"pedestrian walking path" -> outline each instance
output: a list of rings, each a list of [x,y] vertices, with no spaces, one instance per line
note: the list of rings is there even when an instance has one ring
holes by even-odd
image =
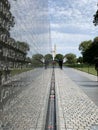
[[[83,76],[87,77],[89,79],[95,81],[97,81],[97,76],[87,73],[86,72],[80,71],[76,69],[70,68],[74,73],[76,72]]]
[[[85,72],[80,71],[75,69],[65,67],[64,69],[63,69],[67,76],[71,78],[70,79],[76,83],[86,94],[98,107],[98,87],[97,76],[92,75]]]
[[[29,78],[30,79],[30,83],[29,85],[25,84],[25,86],[20,93],[15,96],[14,98],[12,97],[10,102],[7,102],[7,103],[2,111],[0,111],[0,130],[56,130],[54,129],[58,130],[98,130],[98,107],[84,92],[74,81],[70,78],[69,77],[67,71],[62,70],[58,68],[54,68],[54,75],[55,79],[53,81],[53,89],[51,86],[51,81],[53,69],[49,69],[43,70],[43,72],[38,75],[37,71],[31,71],[31,72],[27,74],[28,80]],[[51,101],[54,100],[54,96],[53,95],[49,95],[50,93],[55,95],[55,103],[54,109],[56,120],[54,123],[56,126],[55,128],[51,126],[51,120],[49,123],[49,128],[45,129],[47,117],[47,113],[49,105],[49,98],[52,98]],[[88,75],[84,73],[82,74],[88,77],[90,80],[91,76],[92,75],[87,76]],[[22,82],[25,83],[23,81],[27,79],[22,77],[23,80]],[[53,90],[54,86],[55,88],[55,92],[54,94]],[[94,81],[95,81],[96,76],[95,78],[93,75]],[[50,113],[50,118],[53,117]],[[77,70],[73,70],[74,73]],[[16,86],[14,87],[18,87],[20,86]],[[78,73],[80,73],[79,70]],[[52,92],[50,89],[51,88]]]
[[[45,118],[46,118],[47,107],[49,95],[50,86],[52,73],[52,69],[47,69],[49,70],[44,70],[43,73],[34,79],[32,79],[32,84],[31,84],[19,94],[11,101],[10,100],[10,104],[6,104],[6,105],[3,110],[4,111],[0,111],[0,130],[44,130],[44,128],[46,120]],[[32,72],[33,74],[33,71]]]
[[[90,100],[88,96],[68,77],[64,71],[59,69],[55,69],[55,81],[56,95],[57,107],[56,105],[57,111],[57,122],[58,130],[98,130],[98,108],[94,103],[92,100]]]

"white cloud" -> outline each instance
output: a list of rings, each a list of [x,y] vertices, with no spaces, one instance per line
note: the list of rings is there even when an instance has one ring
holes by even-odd
[[[21,41],[25,41],[30,44],[30,46],[32,53],[36,52],[37,53],[45,53],[50,51],[49,48],[49,40],[50,36],[49,35],[50,32],[49,28],[50,24],[48,12],[48,2],[45,0],[19,0],[15,1],[9,0],[10,1],[12,6],[11,5],[11,10],[13,14],[15,17],[15,27],[11,29],[11,36],[15,38],[17,40]],[[45,49],[46,47],[47,45],[47,49]]]
[[[43,48],[48,48],[49,44],[50,32],[52,41],[53,44],[57,44],[58,50],[58,52],[65,53],[65,49],[67,53],[68,52],[73,52],[79,55],[78,46],[81,41],[92,39],[98,34],[98,29],[95,28],[92,21],[93,21],[93,16],[95,12],[97,9],[97,0],[48,0],[23,0],[19,0],[15,3],[14,1],[10,0],[9,1],[11,2],[12,6],[12,10],[13,14],[16,18],[16,23],[13,31],[12,32],[12,36],[16,37],[18,39],[22,40],[26,40],[31,46],[32,52],[35,51],[39,50],[39,49],[42,44]],[[50,23],[51,25],[51,33],[50,31]]]
[[[61,33],[53,31],[52,34],[52,38],[53,44],[56,44],[57,48],[57,53],[63,53],[63,54],[72,52],[76,54],[76,55],[80,55],[80,53],[78,49],[79,45],[82,41],[89,40],[94,38],[92,35],[88,36],[90,35],[76,34],[63,33],[59,32]]]
[[[61,44],[59,43],[64,44],[62,43],[70,45],[71,44],[72,45],[74,41],[75,44],[79,44],[80,42],[88,39],[89,41],[89,39],[93,39],[93,36],[89,35],[78,34],[74,34],[64,33],[52,31],[51,33],[52,37],[52,39],[53,39],[57,42],[55,43]]]
[[[64,0],[59,1],[57,0],[53,2],[54,1],[50,0],[50,14],[52,18],[51,20],[54,20],[53,17],[59,22],[61,21],[65,23],[71,22],[72,24],[72,22],[77,23],[81,23],[86,22],[84,23],[91,22],[91,20],[93,17],[93,13],[95,13],[96,8],[97,10],[96,2],[97,4],[97,0],[91,1],[93,0],[68,0],[64,1]]]

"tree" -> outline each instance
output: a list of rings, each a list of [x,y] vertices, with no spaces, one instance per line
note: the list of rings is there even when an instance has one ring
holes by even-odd
[[[83,63],[83,57],[78,57],[77,60],[78,63]]]
[[[43,65],[43,60],[44,56],[41,54],[36,54],[32,56],[32,65],[35,67],[42,67]]]
[[[86,50],[83,55],[83,62],[85,63],[92,64],[94,59],[93,57],[92,48],[93,50],[92,46]]]
[[[92,42],[90,39],[89,41],[85,41],[81,42],[79,46],[79,51],[80,49],[82,56],[84,52],[91,46]]]
[[[76,63],[77,59],[76,60],[76,55],[72,53],[69,53],[65,55],[66,60],[67,59],[66,63],[71,64]]]
[[[94,18],[93,22],[96,27],[98,24],[98,11],[97,9],[95,16],[94,14]]]
[[[14,22],[14,17],[11,12],[10,9],[11,5],[10,7],[10,4],[8,0],[0,0],[0,51],[2,52],[0,56],[0,63],[1,63],[2,61],[4,68],[5,66],[8,67],[9,65],[9,59],[11,59],[11,57],[9,57],[10,55],[11,46],[9,44],[9,40],[10,42],[10,43],[14,43],[15,40],[10,37],[10,30],[13,26],[14,28],[15,20]],[[0,68],[2,65],[0,64]]]
[[[95,37],[93,41],[94,43],[98,43],[98,37]]]
[[[50,54],[46,54],[44,57],[46,61],[50,61],[53,60],[53,56]]]
[[[94,64],[95,62],[95,60],[98,56],[98,37],[94,38],[94,39],[92,43],[89,47],[89,48],[85,50],[85,52],[83,54],[83,61],[90,64]]]
[[[25,42],[16,41],[18,42],[16,42],[17,44],[17,48],[23,52],[26,53],[28,53],[26,52],[30,50],[29,44]]]
[[[58,60],[63,60],[64,56],[62,54],[58,54],[55,56],[55,60],[60,61]]]

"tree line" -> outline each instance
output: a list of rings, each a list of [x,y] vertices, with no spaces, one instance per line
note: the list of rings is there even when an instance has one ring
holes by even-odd
[[[53,63],[53,58],[52,54],[48,54],[44,55],[40,54],[35,54],[34,56],[33,54],[31,61],[32,61],[32,65],[35,67],[40,67],[44,65],[42,64],[46,64],[44,63],[49,64]],[[56,54],[55,58],[54,59],[54,60],[57,64],[60,60],[61,61],[71,64],[78,62],[77,61],[76,55],[72,53],[69,53],[65,55],[65,56],[61,54]]]
[[[92,41],[93,40],[84,41],[79,44],[79,51],[81,52],[82,56],[77,58],[75,54],[71,53],[65,54],[67,55],[58,54],[55,56],[55,60],[63,60],[63,62],[65,62],[69,64],[81,63],[85,63],[90,65],[95,64],[98,60],[98,37],[97,37]],[[42,60],[40,59],[44,59],[46,62],[46,60],[49,61],[53,60],[52,55],[50,54],[48,54],[44,56],[41,54],[37,54],[32,56],[32,61],[34,65],[35,63],[35,67],[36,66],[40,64],[41,66]]]

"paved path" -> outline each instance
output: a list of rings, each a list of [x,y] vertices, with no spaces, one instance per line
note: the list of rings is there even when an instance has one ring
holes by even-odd
[[[10,101],[10,100],[14,100],[12,99],[18,95],[18,94],[22,92],[22,90],[27,89],[27,85],[28,87],[37,77],[43,73],[43,69],[39,69],[41,68],[37,69],[34,69],[30,71],[24,72],[18,75],[16,75],[12,77],[6,82],[1,86],[0,87],[0,111],[4,109],[2,108],[5,108],[6,103]]]
[[[77,84],[73,81],[69,77],[64,71],[59,69],[55,69],[56,84],[56,88],[57,106],[57,124],[59,129],[62,130],[98,130],[98,108],[95,104],[83,91]]]
[[[42,74],[38,74],[40,75],[35,78],[35,80],[33,77],[31,84],[27,85],[26,83],[25,89],[22,90],[20,94],[19,92],[14,98],[10,100],[10,104],[8,101],[5,105],[2,111],[0,111],[0,130],[44,130],[44,128],[43,128],[45,124],[45,118],[47,110],[47,106],[48,96],[50,85],[52,70],[50,69],[47,70],[44,70]],[[31,71],[31,76],[33,75],[33,71]],[[31,78],[30,76],[29,78]],[[17,85],[16,87],[18,87]]]
[[[15,77],[14,78],[12,83],[16,85],[8,86],[4,86],[2,92],[5,88],[5,95],[1,94],[0,103],[2,103],[4,99],[8,98],[7,99],[4,105],[0,111],[0,130],[44,130],[45,125],[46,121],[46,116],[48,103],[49,93],[50,92],[52,69],[42,70],[39,69],[38,71],[36,70],[25,73]],[[55,71],[55,80],[56,102],[57,124],[57,130],[98,130],[98,107],[96,104],[98,103],[97,99],[98,99],[97,93],[98,93],[96,78],[96,77],[70,68],[66,68],[62,70],[56,68]],[[17,82],[19,82],[17,87]],[[91,88],[94,87],[93,89]],[[95,94],[96,91],[96,96]]]
[[[98,86],[97,77],[93,75],[80,71],[70,68],[65,68],[63,69],[65,73],[66,73],[69,78],[71,78],[71,80],[75,82],[89,97],[90,99],[94,101],[94,102],[98,107]]]

